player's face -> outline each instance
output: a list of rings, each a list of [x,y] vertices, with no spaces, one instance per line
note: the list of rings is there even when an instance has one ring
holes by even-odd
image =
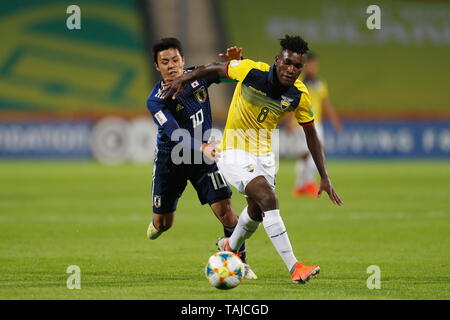
[[[157,58],[157,62],[154,67],[160,72],[163,79],[166,80],[171,80],[180,76],[183,74],[184,63],[184,59],[178,50],[174,48],[170,48],[165,50],[158,52]]]
[[[314,59],[309,59],[311,60],[307,60],[307,61],[305,64],[303,71],[306,77],[315,78],[318,72],[319,68],[319,64],[318,60]]]
[[[293,85],[299,76],[302,70],[305,60],[305,56],[289,50],[284,50],[276,57],[275,66],[276,64],[277,75],[279,82],[284,86],[288,86]]]

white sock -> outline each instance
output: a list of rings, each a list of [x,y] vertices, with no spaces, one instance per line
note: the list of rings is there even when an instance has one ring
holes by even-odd
[[[302,158],[301,158],[296,161],[295,172],[296,170],[296,186],[302,186],[304,183],[303,175],[305,166],[305,160]]]
[[[252,234],[256,231],[260,223],[259,221],[252,220],[248,214],[247,209],[249,207],[245,207],[239,217],[238,222],[229,240],[229,245],[231,250],[235,251],[239,249],[242,245],[246,239],[250,238]]]
[[[311,155],[309,155],[306,159],[302,177],[303,181],[303,183],[312,182],[314,181],[314,179],[316,172],[316,166],[313,159]]]
[[[264,211],[263,220],[263,225],[267,234],[271,240],[274,246],[284,262],[289,271],[291,271],[293,267],[298,260],[293,253],[292,247],[290,241],[288,237],[287,231],[280,215],[280,211],[277,209],[265,212]]]

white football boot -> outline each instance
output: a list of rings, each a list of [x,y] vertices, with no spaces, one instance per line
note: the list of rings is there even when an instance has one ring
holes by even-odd
[[[154,227],[153,222],[150,222],[150,224],[147,231],[147,235],[148,239],[153,240],[157,239],[162,233],[163,232],[160,232]]]

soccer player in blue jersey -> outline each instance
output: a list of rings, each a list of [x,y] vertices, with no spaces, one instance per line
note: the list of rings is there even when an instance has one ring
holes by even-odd
[[[211,84],[220,82],[220,78],[216,76],[203,77],[188,83],[184,89],[175,100],[162,98],[162,90],[168,82],[196,68],[184,69],[184,58],[181,44],[176,38],[164,38],[153,46],[154,64],[156,69],[160,72],[162,79],[154,87],[147,100],[147,106],[158,126],[157,145],[157,153],[155,158],[152,189],[153,209],[153,219],[149,226],[147,233],[149,239],[153,240],[157,238],[172,226],[178,201],[182,194],[189,180],[197,192],[201,204],[209,204],[213,212],[223,225],[225,236],[230,236],[234,230],[238,220],[231,204],[230,198],[232,193],[214,161],[216,157],[216,142],[208,142],[208,133],[212,128],[212,120],[208,89]],[[245,279],[256,279],[257,277],[246,262],[245,249],[244,243],[240,250],[240,256],[245,265]]]

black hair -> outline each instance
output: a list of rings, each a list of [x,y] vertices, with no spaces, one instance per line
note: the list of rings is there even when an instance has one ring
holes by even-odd
[[[182,48],[181,43],[178,39],[174,38],[163,38],[158,41],[158,42],[154,44],[152,50],[153,52],[154,62],[157,63],[157,56],[160,51],[163,51],[169,49],[178,49],[179,53],[183,58],[183,52]]]
[[[299,54],[307,54],[309,50],[308,45],[308,44],[304,39],[299,36],[293,36],[285,35],[284,39],[280,39],[280,45],[282,48],[282,50],[289,50],[293,52],[295,52]]]

